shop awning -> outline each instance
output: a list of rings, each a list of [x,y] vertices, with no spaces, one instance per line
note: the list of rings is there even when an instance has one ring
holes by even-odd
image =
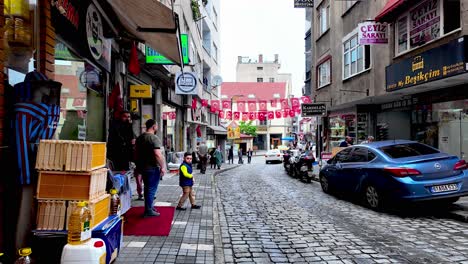
[[[161,54],[176,64],[182,66],[182,57],[179,37],[179,28],[178,15],[170,8],[158,1],[150,0],[107,0],[117,15],[124,26],[130,33]]]
[[[212,131],[213,129],[213,134],[218,135],[227,135],[227,131],[224,127],[218,126],[209,126],[207,127],[211,129]]]
[[[405,0],[388,0],[385,6],[384,7],[375,18],[376,21],[387,21],[388,18],[398,9],[407,1]]]

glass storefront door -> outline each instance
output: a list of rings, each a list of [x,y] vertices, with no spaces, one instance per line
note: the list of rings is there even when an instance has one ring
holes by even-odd
[[[468,159],[468,100],[459,100],[457,101],[446,102],[433,104],[433,110],[436,114],[438,118],[438,146],[441,151],[458,156],[463,159]]]

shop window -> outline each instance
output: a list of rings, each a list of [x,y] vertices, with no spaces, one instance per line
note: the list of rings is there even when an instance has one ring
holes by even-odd
[[[460,0],[427,0],[420,3],[399,17],[395,23],[395,32],[396,55],[409,51],[436,40],[456,30],[460,29],[461,25],[460,18]]]
[[[357,29],[351,33],[349,37],[345,38],[343,42],[343,80],[347,79],[351,77],[359,74],[369,69],[370,67],[370,45],[360,45],[358,41]]]
[[[355,1],[351,0],[345,0],[341,3],[343,3],[343,14],[345,13],[359,1],[353,0]]]
[[[318,23],[319,31],[318,29],[319,36],[320,36],[326,32],[329,28],[329,24],[330,18],[329,19],[330,13],[330,6],[328,3],[324,3],[319,6],[317,11],[318,15]]]
[[[331,83],[331,59],[329,59],[324,62],[320,64],[317,68],[318,74],[318,88],[321,88]]]

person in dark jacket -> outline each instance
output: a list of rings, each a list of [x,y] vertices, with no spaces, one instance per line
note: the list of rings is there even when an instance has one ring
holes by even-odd
[[[251,163],[252,155],[253,157],[253,152],[251,148],[249,148],[247,152],[248,162],[249,165]]]
[[[133,156],[134,148],[136,137],[134,133],[132,128],[131,117],[130,112],[126,111],[122,111],[120,115],[120,119],[115,120],[111,125],[109,132],[107,147],[108,158],[112,161],[113,165],[113,169],[116,171],[129,171],[129,163],[133,160]]]
[[[193,190],[194,181],[193,177],[192,162],[192,154],[187,151],[184,155],[184,159],[183,163],[179,166],[179,184],[182,189],[183,194],[179,201],[178,206],[175,208],[178,210],[187,210],[183,206],[187,198],[189,198],[191,205],[191,209],[199,209],[202,207],[195,204],[195,198]]]
[[[234,164],[234,157],[233,148],[232,146],[229,150],[228,157],[228,163],[233,164]]]

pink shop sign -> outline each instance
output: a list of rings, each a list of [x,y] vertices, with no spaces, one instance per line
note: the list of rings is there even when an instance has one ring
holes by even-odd
[[[387,44],[388,42],[387,27],[387,23],[380,23],[373,21],[367,21],[365,22],[359,23],[358,30],[358,36],[359,44],[365,45],[374,44]]]

